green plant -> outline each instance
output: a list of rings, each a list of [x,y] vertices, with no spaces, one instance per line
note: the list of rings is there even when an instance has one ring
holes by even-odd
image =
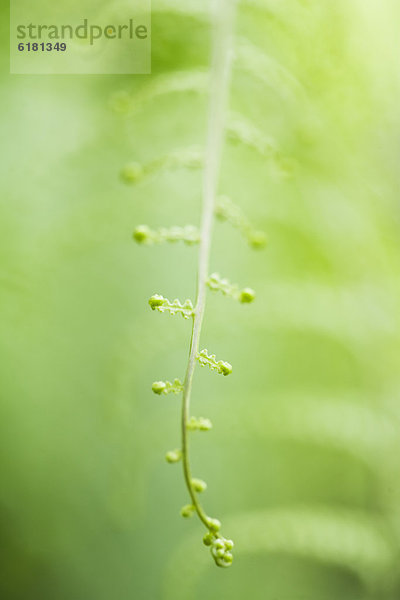
[[[206,301],[206,288],[215,291],[221,291],[224,295],[232,297],[242,303],[251,303],[255,297],[255,292],[250,288],[241,289],[216,273],[209,275],[209,262],[214,216],[230,223],[242,233],[253,248],[264,247],[266,239],[264,233],[255,230],[239,208],[229,199],[223,196],[216,199],[222,150],[226,125],[226,112],[231,72],[232,37],[234,21],[235,3],[225,0],[220,5],[214,33],[213,57],[206,151],[204,159],[202,221],[200,230],[193,226],[162,228],[154,230],[143,224],[134,229],[133,238],[137,243],[146,245],[164,242],[183,241],[188,244],[199,244],[197,284],[197,296],[195,305],[188,299],[182,304],[177,298],[173,302],[156,293],[149,300],[150,309],[175,315],[179,314],[185,319],[193,319],[189,355],[184,384],[177,378],[173,382],[155,381],[152,386],[154,394],[182,393],[181,436],[181,448],[167,451],[166,462],[175,463],[182,461],[184,476],[191,502],[181,508],[181,517],[188,518],[196,513],[207,530],[202,542],[210,548],[211,554],[217,566],[226,567],[231,566],[233,542],[220,533],[221,524],[219,520],[211,517],[206,513],[198,496],[208,488],[204,481],[192,476],[189,455],[189,431],[208,431],[212,426],[211,421],[203,417],[196,418],[190,415],[190,403],[193,379],[196,363],[225,376],[232,374],[232,364],[208,354],[207,348],[199,351],[199,346]],[[203,163],[200,159],[201,154],[180,152],[152,162],[144,167],[136,163],[127,166],[121,174],[126,183],[136,183],[145,175],[164,168],[189,167],[201,167]],[[244,137],[247,144],[252,137],[236,123],[227,133],[236,140]]]

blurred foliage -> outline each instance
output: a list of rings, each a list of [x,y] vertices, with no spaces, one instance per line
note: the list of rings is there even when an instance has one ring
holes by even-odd
[[[238,14],[236,63],[230,105],[233,122],[245,135],[228,136],[220,188],[240,206],[250,220],[269,234],[269,249],[254,253],[229,225],[216,223],[211,270],[257,290],[255,305],[243,306],[209,293],[202,344],[235,366],[229,382],[197,369],[192,412],[211,417],[215,428],[205,436],[193,436],[194,471],[208,480],[207,507],[222,517],[225,532],[237,541],[235,565],[226,573],[214,568],[200,543],[201,525],[181,520],[178,509],[186,500],[180,469],[164,464],[164,451],[177,445],[179,437],[179,399],[152,395],[151,381],[183,377],[189,340],[188,323],[151,313],[146,303],[153,292],[180,299],[195,295],[196,246],[138,247],[130,240],[134,226],[146,222],[151,228],[199,223],[201,169],[165,169],[130,188],[117,175],[127,162],[147,162],[186,148],[203,147],[207,110],[206,72],[209,60],[210,27],[205,4],[187,0],[153,0],[153,74],[149,76],[9,76],[8,71],[8,12],[2,7],[1,181],[0,226],[2,334],[0,338],[1,598],[8,600],[66,600],[240,598],[250,594],[254,600],[394,600],[400,597],[399,369],[399,206],[398,202],[399,104],[398,48],[400,11],[396,1],[243,0]]]

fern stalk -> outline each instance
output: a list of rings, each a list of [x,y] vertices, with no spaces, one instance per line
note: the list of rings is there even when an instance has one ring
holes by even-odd
[[[206,289],[209,270],[209,263],[215,206],[225,128],[226,114],[232,67],[232,43],[236,6],[235,0],[217,0],[214,18],[215,25],[213,35],[213,53],[210,80],[210,87],[211,91],[209,105],[205,166],[204,165],[201,231],[201,238],[198,259],[197,297],[193,322],[189,356],[184,384],[182,406],[181,424],[182,432],[182,455],[184,478],[196,513],[207,529],[212,530],[212,523],[202,507],[192,481],[189,454],[188,421],[193,377],[196,364],[196,356],[198,352],[206,301]]]

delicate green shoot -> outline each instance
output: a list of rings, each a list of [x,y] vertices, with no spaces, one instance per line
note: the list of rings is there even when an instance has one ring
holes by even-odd
[[[135,184],[142,180],[146,177],[165,170],[170,170],[182,168],[193,169],[198,169],[202,167],[204,162],[204,155],[202,151],[197,148],[186,148],[184,149],[172,152],[147,163],[143,164],[136,162],[127,163],[121,170],[120,175],[123,182],[130,185]]]
[[[211,421],[207,418],[199,417],[197,418],[192,416],[188,421],[186,426],[187,430],[194,431],[207,431],[211,429],[212,425]]]
[[[169,463],[175,463],[179,462],[182,458],[182,453],[180,449],[176,449],[174,450],[168,451],[165,456],[166,461]]]
[[[141,225],[136,227],[133,233],[133,239],[140,244],[151,245],[166,242],[172,242],[182,241],[189,245],[197,244],[200,240],[199,228],[189,225],[183,227],[175,226],[168,228],[160,228],[157,230],[153,230],[145,225]]]
[[[232,113],[227,126],[227,136],[230,141],[234,143],[240,143],[248,146],[266,158],[273,158],[278,156],[278,154],[272,139],[268,138],[261,133],[259,128],[241,115]]]
[[[196,492],[200,493],[206,490],[207,489],[207,485],[203,480],[195,478],[194,477],[191,481],[193,488]]]
[[[233,547],[233,542],[222,537],[219,537],[211,541],[211,553],[217,565],[221,567],[229,567],[233,560],[233,556],[230,551]]]
[[[137,93],[136,91],[134,95],[124,90],[114,93],[111,99],[111,107],[115,112],[126,115],[135,113],[142,109],[149,103],[164,95],[189,92],[190,93],[206,93],[208,90],[208,76],[207,72],[199,70],[193,70],[191,71],[184,71],[170,72],[152,77],[147,85],[143,86]]]
[[[191,503],[182,507],[181,514],[185,519],[196,513],[207,530],[204,543],[209,546],[214,562],[221,567],[228,567],[232,562],[232,543],[218,533],[221,527],[220,521],[207,515],[197,496],[206,490],[207,486],[203,480],[192,477],[189,453],[189,431],[207,431],[213,426],[208,418],[190,416],[190,404],[193,376],[197,362],[225,376],[232,372],[232,365],[221,360],[217,361],[215,355],[209,355],[206,349],[199,352],[200,337],[205,308],[207,283],[212,289],[219,289],[227,295],[232,295],[242,302],[252,302],[255,293],[249,288],[240,289],[215,275],[208,277],[213,216],[217,213],[223,220],[230,220],[254,241],[256,234],[242,215],[240,219],[234,217],[225,206],[216,211],[215,204],[219,170],[226,126],[226,109],[231,75],[232,45],[235,11],[235,3],[230,0],[222,0],[217,6],[216,25],[214,34],[208,133],[205,153],[189,149],[168,155],[144,165],[133,163],[124,168],[121,174],[126,183],[136,183],[146,176],[161,170],[181,167],[194,168],[204,167],[201,231],[191,226],[183,227],[162,228],[155,231],[144,225],[137,227],[133,235],[135,242],[149,245],[164,241],[171,242],[181,240],[189,244],[199,243],[197,293],[195,309],[190,299],[181,304],[177,299],[172,302],[157,293],[149,299],[150,309],[173,314],[180,314],[186,319],[193,318],[189,355],[184,384],[176,378],[173,383],[166,381],[153,382],[152,389],[156,395],[183,392],[181,419],[181,449],[167,451],[166,458],[167,463],[175,463],[182,460],[184,478]],[[251,138],[253,130],[243,129],[243,123],[236,123],[233,129],[237,138],[245,142],[258,143],[260,138]],[[128,100],[122,97],[122,109],[126,108]]]
[[[164,394],[175,393],[175,394],[179,393],[183,391],[183,385],[181,381],[176,378],[172,384],[170,381],[157,381],[152,384],[152,390],[154,393],[159,395]]]
[[[221,291],[225,295],[233,298],[238,301],[242,303],[250,303],[254,301],[255,297],[255,292],[251,288],[247,288],[239,289],[238,284],[231,284],[228,279],[219,277],[221,276],[217,273],[214,273],[209,276],[207,283],[208,287],[213,291]]]
[[[188,504],[182,507],[180,512],[181,516],[185,518],[189,518],[193,515],[196,510],[195,506],[190,504]]]
[[[242,303],[250,303],[254,301],[255,297],[255,293],[253,289],[251,288],[243,288],[240,292],[239,297],[239,301]]]
[[[207,349],[204,349],[196,354],[196,358],[201,366],[208,366],[212,370],[217,372],[222,375],[226,376],[232,373],[232,367],[230,363],[221,360],[217,361],[215,355],[208,355]]]
[[[240,231],[252,248],[257,249],[264,248],[267,243],[267,238],[264,232],[255,229],[246,217],[241,209],[236,205],[226,196],[220,196],[217,200],[215,211],[215,215],[219,220],[229,222],[234,227]]]
[[[194,311],[192,302],[188,298],[182,305],[178,299],[176,299],[172,302],[160,295],[156,294],[149,299],[149,304],[152,310],[156,310],[162,313],[166,311],[172,315],[181,314],[183,318],[188,319],[194,316]]]
[[[215,533],[219,531],[221,527],[221,523],[218,519],[212,518],[208,518],[207,520],[208,526],[211,532]]]

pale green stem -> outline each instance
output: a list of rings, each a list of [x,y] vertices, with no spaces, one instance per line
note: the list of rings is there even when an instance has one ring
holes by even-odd
[[[209,262],[215,201],[218,183],[225,126],[226,111],[231,75],[232,53],[232,42],[236,4],[236,0],[216,0],[215,5],[213,40],[213,53],[210,80],[210,93],[207,140],[203,184],[202,216],[201,223],[201,238],[198,259],[197,295],[188,362],[184,384],[182,410],[182,454],[184,475],[187,487],[193,504],[199,517],[204,524],[209,529],[208,518],[199,501],[197,494],[193,488],[189,456],[189,446],[187,425],[189,414],[192,384],[200,338],[201,328],[205,309],[206,295],[206,285],[209,269]]]

